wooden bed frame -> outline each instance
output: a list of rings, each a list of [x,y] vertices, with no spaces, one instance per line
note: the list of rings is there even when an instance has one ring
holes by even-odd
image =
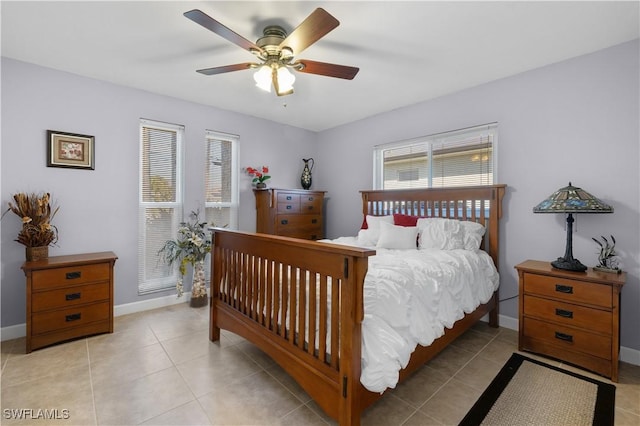
[[[210,310],[210,340],[217,341],[220,337],[220,329],[228,330],[247,339],[273,358],[317,403],[331,417],[343,425],[359,425],[362,411],[382,395],[367,390],[360,384],[361,364],[361,325],[363,318],[363,285],[368,266],[368,257],[375,254],[375,250],[262,234],[250,233],[213,228],[212,272]],[[376,216],[398,213],[427,217],[442,217],[473,221],[483,224],[487,229],[483,246],[498,267],[499,245],[499,228],[505,185],[470,187],[381,191],[362,191],[363,213]],[[497,326],[498,297],[496,291],[491,300],[457,322],[428,347],[417,346],[407,367],[400,372],[400,382],[433,357],[488,313],[490,325]]]

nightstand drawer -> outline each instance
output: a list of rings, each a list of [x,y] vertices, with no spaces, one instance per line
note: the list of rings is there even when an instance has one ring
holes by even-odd
[[[82,265],[73,267],[57,268],[33,271],[33,291],[45,290],[93,282],[106,281],[110,281],[111,265],[108,263],[99,263],[90,265]]]
[[[32,298],[32,312],[38,312],[58,308],[74,306],[104,300],[109,300],[110,296],[110,286],[109,282],[102,282],[104,283],[90,284],[62,289],[40,292],[34,292]]]
[[[111,305],[109,301],[105,302],[68,308],[59,310],[36,313],[32,314],[32,334],[38,334],[52,331],[56,331],[67,328],[76,327],[93,322],[110,319],[110,315]]]
[[[534,339],[549,343],[550,345],[562,348],[566,350],[581,352],[587,354],[610,360],[612,352],[612,341],[611,337],[604,336],[577,329],[530,318],[524,318],[524,336]]]
[[[525,273],[524,276],[524,293],[533,294],[562,300],[573,303],[585,303],[606,308],[611,308],[612,304],[612,290],[611,286],[558,277]]]
[[[607,335],[611,334],[612,313],[607,311],[570,304],[559,301],[542,298],[529,295],[524,295],[524,315],[528,317],[532,317],[564,325],[582,328]]]

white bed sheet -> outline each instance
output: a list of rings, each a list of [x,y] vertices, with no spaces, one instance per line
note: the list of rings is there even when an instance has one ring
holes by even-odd
[[[466,313],[472,312],[481,304],[488,302],[500,283],[498,273],[490,256],[485,251],[424,249],[418,250],[395,250],[369,247],[377,251],[376,255],[369,258],[369,266],[364,285],[364,309],[361,383],[371,392],[382,392],[387,388],[394,388],[398,382],[400,370],[406,366],[417,344],[427,346],[444,334],[445,327],[449,328]],[[327,242],[355,246],[359,246],[357,237],[341,237]]]

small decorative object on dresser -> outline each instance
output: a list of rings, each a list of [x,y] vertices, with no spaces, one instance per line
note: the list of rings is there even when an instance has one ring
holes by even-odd
[[[519,276],[519,350],[533,352],[571,363],[609,378],[616,383],[618,379],[620,293],[626,279],[626,273],[614,274],[603,273],[591,268],[584,272],[563,271],[552,267],[548,262],[528,260],[515,266]]]
[[[256,203],[256,232],[312,240],[324,239],[324,217],[323,208],[325,191],[313,191],[290,189],[271,189],[264,191],[255,191]]]
[[[310,189],[312,182],[312,175],[311,173],[314,165],[314,161],[313,157],[308,159],[302,159],[304,166],[303,171],[301,177],[301,184],[302,188],[306,190]],[[311,166],[309,166],[309,162],[311,162]]]
[[[32,261],[48,258],[48,247],[56,243],[58,238],[58,229],[50,223],[60,208],[52,204],[50,194],[46,193],[18,193],[13,195],[13,201],[9,201],[8,209],[3,213],[3,217],[10,210],[22,219],[22,227],[17,236],[16,241],[22,244],[26,247],[26,261]]]
[[[600,248],[598,257],[599,263],[594,269],[602,272],[621,273],[621,270],[619,266],[619,260],[615,248],[616,241],[613,235],[610,236],[611,242],[605,237],[601,235],[601,241],[595,238],[591,238],[599,245]]]
[[[211,240],[209,234],[206,229],[207,222],[199,222],[199,211],[192,211],[190,215],[191,222],[181,222],[178,232],[178,236],[176,240],[168,240],[158,252],[164,262],[170,267],[177,263],[180,276],[176,284],[177,296],[180,297],[183,295],[183,280],[187,270],[187,265],[191,265],[193,270],[193,277],[190,304],[193,307],[199,307],[207,305],[207,300],[206,279],[204,271],[204,261],[206,256],[211,250]]]
[[[256,187],[258,189],[265,189],[267,185],[266,186],[266,181],[272,177],[267,174],[269,170],[268,166],[263,166],[259,169],[251,167],[246,167],[245,170],[250,176],[253,176],[252,182]]]
[[[26,352],[71,339],[102,333],[113,333],[113,302],[114,266],[117,256],[112,252],[102,252],[73,255],[56,256],[34,261],[27,261],[22,266],[26,279]]]

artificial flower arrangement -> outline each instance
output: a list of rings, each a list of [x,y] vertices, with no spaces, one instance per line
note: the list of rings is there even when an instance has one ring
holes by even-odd
[[[28,248],[39,247],[47,247],[56,243],[58,239],[58,229],[50,223],[58,211],[59,207],[52,205],[50,193],[46,193],[18,193],[13,196],[13,201],[9,201],[9,206],[5,214],[9,211],[14,212],[22,221],[22,227],[15,241],[16,241]]]
[[[246,167],[245,170],[250,176],[253,176],[252,182],[258,186],[266,186],[265,181],[271,178],[269,174],[268,176],[269,170],[268,166],[262,166],[260,170],[252,167]]]
[[[158,252],[164,262],[170,267],[177,263],[179,264],[180,278],[176,284],[177,296],[180,297],[184,294],[183,283],[183,279],[186,272],[187,265],[190,264],[194,267],[194,277],[191,295],[192,299],[206,298],[206,283],[203,266],[206,255],[211,252],[211,240],[206,229],[207,222],[200,222],[199,217],[199,211],[192,211],[190,215],[191,221],[187,222],[181,222],[178,231],[178,236],[176,240],[168,240]]]

